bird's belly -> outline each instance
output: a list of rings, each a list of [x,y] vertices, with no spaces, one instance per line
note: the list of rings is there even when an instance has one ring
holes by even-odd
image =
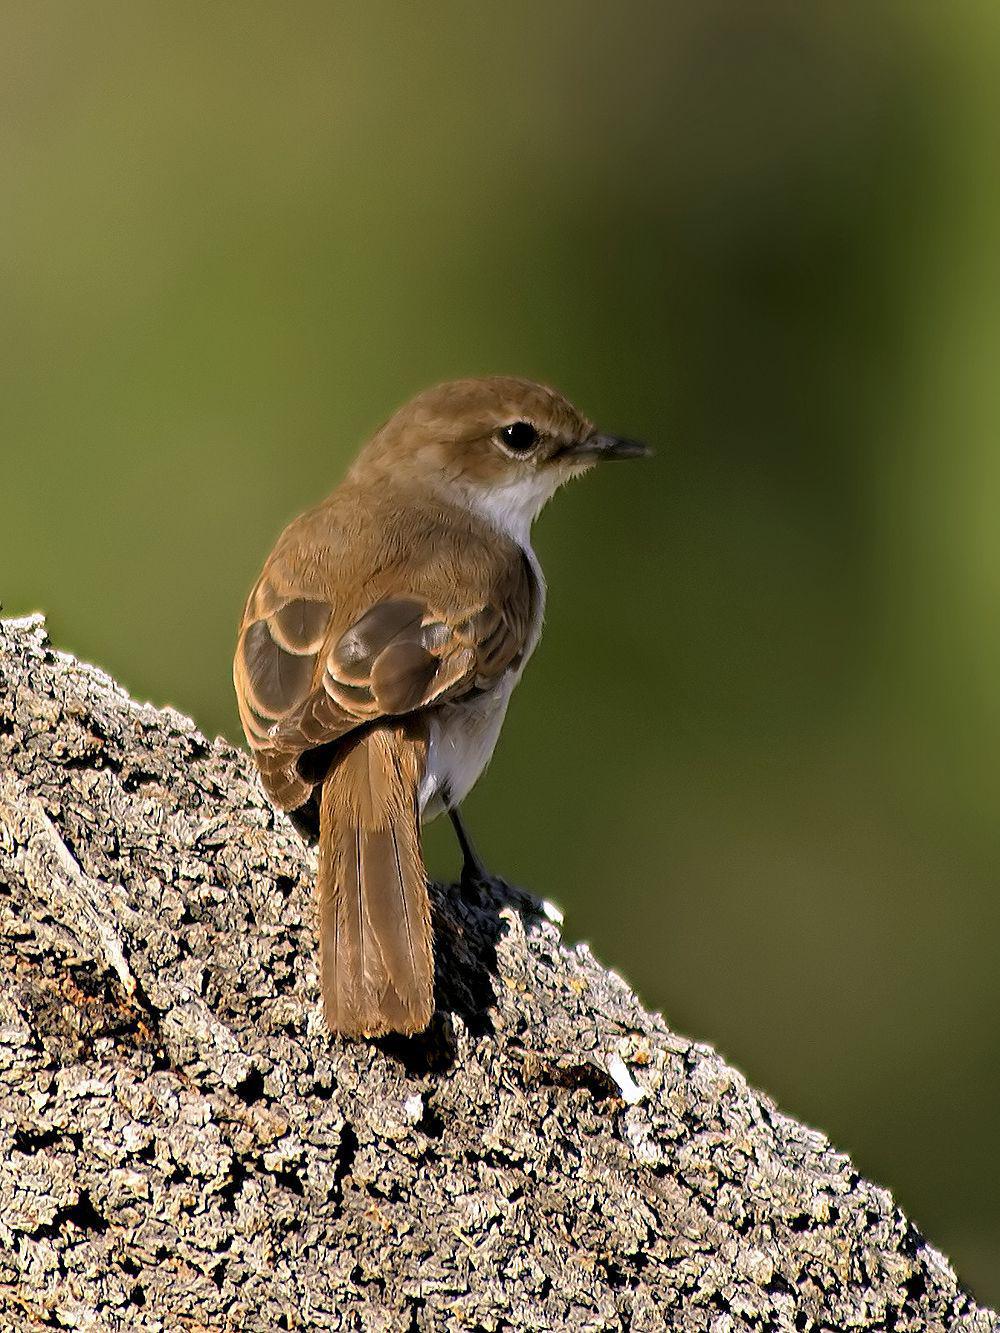
[[[517,676],[514,672],[509,672],[490,692],[468,700],[445,705],[431,715],[426,769],[420,790],[420,816],[427,822],[444,811],[447,805],[456,806],[465,798],[488,763],[493,753]]]

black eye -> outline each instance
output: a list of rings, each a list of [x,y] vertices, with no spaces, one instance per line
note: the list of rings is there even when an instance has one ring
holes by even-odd
[[[526,421],[518,421],[500,428],[498,435],[500,442],[508,449],[516,453],[527,453],[535,447],[539,440],[538,433],[533,425]]]

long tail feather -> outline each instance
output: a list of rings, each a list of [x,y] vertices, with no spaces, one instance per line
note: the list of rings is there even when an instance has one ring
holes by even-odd
[[[420,844],[417,796],[427,751],[424,739],[402,728],[377,728],[363,737],[336,763],[324,781],[321,800],[318,893],[320,919],[320,963],[325,1015],[331,1029],[349,1036],[377,1036],[388,1032],[415,1033],[426,1028],[432,1015],[434,974],[428,893]]]

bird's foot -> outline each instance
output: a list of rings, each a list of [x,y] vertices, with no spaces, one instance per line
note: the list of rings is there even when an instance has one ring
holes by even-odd
[[[471,866],[467,865],[463,867],[460,879],[460,886],[464,892],[472,894],[493,891],[509,887],[501,877],[492,875],[483,866]]]
[[[539,908],[539,903],[533,896],[504,878],[490,873],[482,864],[471,864],[467,862],[463,867],[459,883],[464,895],[481,902],[485,899],[498,900],[503,903],[515,905],[519,911],[536,914]]]

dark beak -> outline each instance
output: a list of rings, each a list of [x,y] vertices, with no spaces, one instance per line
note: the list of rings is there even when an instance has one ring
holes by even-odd
[[[607,460],[627,459],[649,457],[653,451],[647,444],[637,440],[602,434],[594,434],[587,439],[573,446],[569,452],[577,458]]]

